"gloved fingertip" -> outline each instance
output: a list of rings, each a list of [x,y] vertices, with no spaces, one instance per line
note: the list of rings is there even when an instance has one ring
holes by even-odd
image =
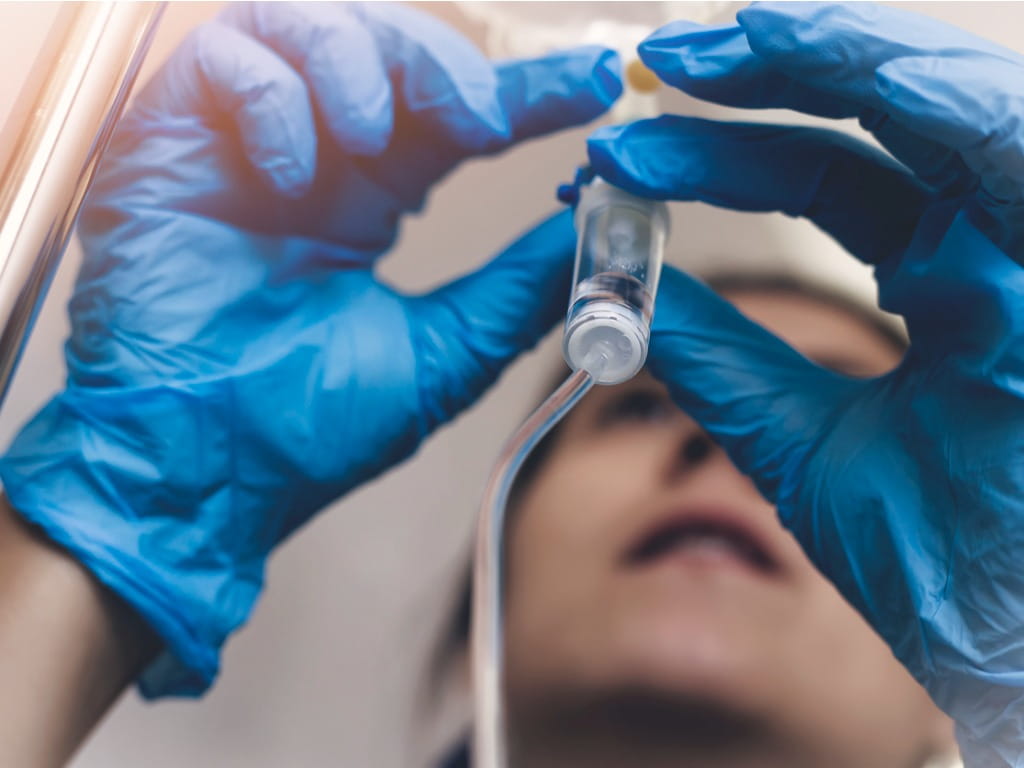
[[[559,201],[569,206],[574,207],[578,204],[580,196],[580,191],[583,186],[592,182],[596,174],[592,166],[588,165],[577,167],[573,182],[559,185],[557,189],[556,196]]]
[[[600,175],[602,165],[608,161],[618,138],[622,134],[624,126],[620,125],[605,125],[597,128],[588,136],[586,143],[590,167]]]
[[[645,64],[653,69],[659,64],[670,66],[679,58],[682,50],[700,39],[701,34],[709,28],[689,20],[678,20],[663,26],[653,32],[638,45],[638,53]]]
[[[658,192],[642,181],[647,175],[636,165],[635,158],[629,149],[633,138],[626,140],[627,136],[638,123],[627,125],[601,126],[587,139],[587,151],[590,164],[594,172],[606,181],[625,190],[641,196],[660,196]],[[641,121],[646,124],[651,121]]]
[[[733,75],[747,70],[751,53],[744,31],[736,24],[707,26],[686,21],[674,23],[653,34],[637,48],[642,62],[667,83],[704,98],[706,93],[692,90],[703,81],[713,81],[723,78],[727,80]]]
[[[661,79],[674,86],[676,80],[675,76],[682,64],[682,52],[680,48],[669,43],[662,45],[661,41],[653,42],[644,41],[638,47],[637,51],[641,62]]]
[[[752,3],[747,6],[739,10],[736,14],[736,20],[742,29],[748,29],[757,24],[759,19],[760,3]]]
[[[610,136],[591,136],[587,142],[587,152],[590,165],[598,176],[610,184],[629,190],[629,184],[631,177],[624,166],[628,166],[630,162],[628,155],[624,155],[618,151],[614,138]]]
[[[499,83],[499,99],[512,129],[510,140],[518,141],[589,122],[605,112],[623,91],[621,61],[617,53],[603,46],[589,45],[558,51],[539,58],[510,60],[499,63],[495,68]]]
[[[604,108],[612,105],[621,95],[623,91],[623,69],[621,57],[615,50],[605,48],[601,50],[595,61],[592,71],[595,96]]]
[[[499,72],[506,68],[542,74],[543,78],[534,76],[542,87],[537,93],[558,92],[568,100],[577,100],[581,97],[598,102],[599,106],[607,108],[622,94],[624,73],[621,57],[615,50],[601,45],[583,45],[558,51],[536,59],[510,60],[498,66]]]
[[[558,186],[556,192],[556,199],[563,204],[570,206],[575,206],[579,200],[579,189],[576,185],[565,183]]]

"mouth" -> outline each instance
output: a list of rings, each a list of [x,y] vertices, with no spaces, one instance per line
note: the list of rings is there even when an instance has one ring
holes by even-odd
[[[670,558],[690,558],[708,562],[737,563],[762,575],[776,574],[780,569],[780,563],[757,534],[735,516],[708,511],[702,513],[677,513],[662,520],[643,534],[625,554],[625,563],[632,567],[646,567]]]

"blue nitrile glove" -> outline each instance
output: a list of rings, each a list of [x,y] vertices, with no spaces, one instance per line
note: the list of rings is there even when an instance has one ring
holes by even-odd
[[[454,32],[422,12],[392,4],[259,4],[230,6],[219,19],[196,30],[141,93],[120,126],[81,219],[85,259],[71,303],[67,387],[25,427],[0,465],[5,490],[17,511],[46,531],[138,610],[163,638],[167,651],[143,676],[147,695],[200,693],[214,678],[224,638],[246,619],[261,588],[265,559],[272,548],[320,507],[412,453],[425,436],[473,402],[519,352],[533,344],[564,310],[575,238],[567,213],[545,222],[476,273],[424,296],[405,297],[374,278],[373,263],[394,241],[401,214],[420,208],[428,188],[462,159],[591,119],[603,112],[620,92],[617,58],[604,48],[580,48],[541,59],[493,65]]]
[[[641,57],[662,79],[694,95],[734,106],[791,108],[829,117],[857,117],[896,158],[829,130],[666,117],[596,132],[590,144],[590,159],[598,174],[636,194],[807,217],[875,269],[882,306],[906,318],[911,348],[896,372],[873,381],[853,380],[815,366],[680,272],[665,270],[650,348],[651,365],[682,407],[699,419],[771,501],[819,568],[865,616],[942,708],[955,718],[968,766],[1024,766],[1024,72],[1024,56],[911,12],[866,4],[756,4],[738,14],[739,25],[712,28],[677,22],[658,31],[640,46]]]

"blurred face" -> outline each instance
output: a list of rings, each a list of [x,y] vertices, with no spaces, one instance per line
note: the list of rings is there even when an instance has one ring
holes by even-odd
[[[950,726],[877,636],[812,565],[765,500],[696,423],[674,406],[662,385],[645,373],[624,385],[593,390],[568,417],[549,456],[521,498],[511,525],[508,556],[507,671],[513,767],[667,768],[728,766],[732,768],[917,768],[951,743]],[[745,313],[815,360],[853,375],[880,375],[898,363],[899,354],[865,323],[842,310],[812,299],[779,294],[746,292],[728,297]]]

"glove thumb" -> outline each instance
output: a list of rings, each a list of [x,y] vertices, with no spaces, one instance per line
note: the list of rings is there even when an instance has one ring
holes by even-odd
[[[763,495],[778,506],[792,497],[801,478],[804,461],[828,424],[845,391],[862,383],[831,372],[811,362],[787,344],[747,318],[703,284],[666,265],[662,275],[653,325],[648,365],[653,374],[665,383],[676,403],[700,423],[726,451],[737,467],[754,481]]]
[[[445,422],[473,403],[517,355],[533,346],[566,312],[576,238],[570,210],[549,218],[511,245],[484,267],[429,294],[411,300],[410,309],[421,404],[426,421],[424,434]]]

